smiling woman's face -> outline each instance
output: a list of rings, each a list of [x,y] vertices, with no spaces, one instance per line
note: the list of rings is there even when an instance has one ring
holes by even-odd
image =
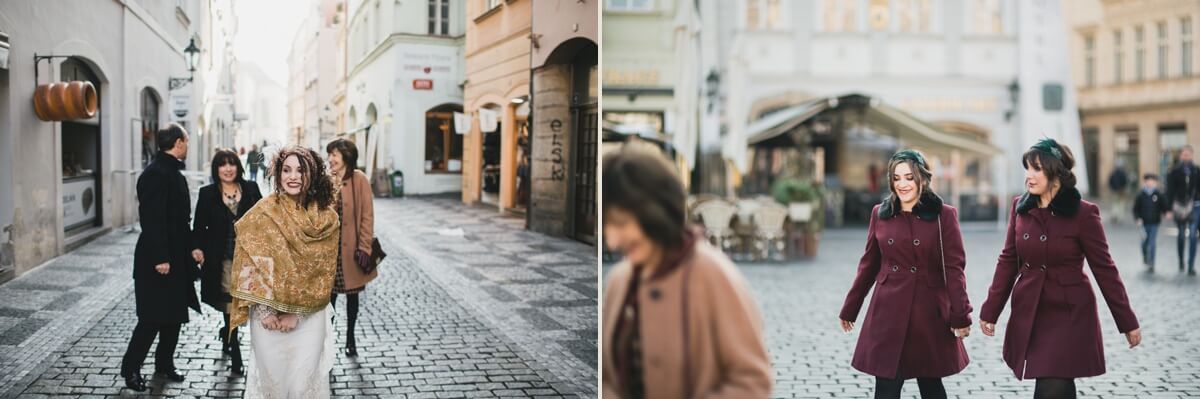
[[[281,182],[286,194],[294,196],[300,195],[304,190],[304,172],[302,169],[300,161],[296,155],[289,155],[284,161],[281,172]]]
[[[901,203],[910,203],[916,201],[920,194],[920,190],[916,180],[915,173],[911,168],[908,162],[898,162],[892,172],[892,186]]]

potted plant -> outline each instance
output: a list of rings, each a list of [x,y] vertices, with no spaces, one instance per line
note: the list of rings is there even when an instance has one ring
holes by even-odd
[[[815,257],[824,220],[824,213],[822,205],[823,193],[820,186],[809,181],[796,179],[779,179],[772,188],[772,195],[776,201],[787,206],[794,226],[802,233],[802,244],[800,248],[805,257]]]

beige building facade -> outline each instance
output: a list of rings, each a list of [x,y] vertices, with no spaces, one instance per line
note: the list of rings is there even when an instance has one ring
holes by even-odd
[[[1176,162],[1179,151],[1184,145],[1200,143],[1200,81],[1195,48],[1197,19],[1200,15],[1200,3],[1162,0],[1065,1],[1066,8],[1074,11],[1067,14],[1073,74],[1076,78],[1082,132],[1089,176],[1100,190],[1092,190],[1102,198],[1114,195],[1106,180],[1119,164],[1130,174],[1132,187],[1146,173],[1165,175]]]
[[[464,141],[463,152],[462,198],[465,203],[481,202],[497,206],[500,211],[525,212],[529,196],[528,189],[522,189],[518,168],[529,163],[529,146],[521,143],[529,143],[528,125],[532,0],[501,1],[472,1],[466,3],[467,21],[465,48],[466,83],[464,89],[464,111],[472,120]]]

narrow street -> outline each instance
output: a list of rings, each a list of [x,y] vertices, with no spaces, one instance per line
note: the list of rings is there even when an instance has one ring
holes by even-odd
[[[376,200],[376,232],[389,256],[381,267],[381,276],[363,293],[358,330],[359,356],[350,359],[340,352],[331,377],[334,397],[398,397],[421,398],[484,397],[592,397],[596,395],[596,280],[594,247],[523,230],[524,219],[499,215],[494,209],[462,205],[455,197],[442,196]],[[135,320],[130,272],[136,236],[120,229],[0,287],[0,397],[118,396],[131,395],[118,376],[120,361]],[[175,363],[188,380],[180,384],[154,381],[148,394],[184,397],[241,397],[245,378],[231,378],[216,335],[221,315],[204,306],[204,314],[194,314],[181,335]],[[344,345],[345,316],[336,315],[337,347]],[[142,372],[149,376],[153,364],[147,364]],[[248,351],[249,340],[243,339],[243,351]]]

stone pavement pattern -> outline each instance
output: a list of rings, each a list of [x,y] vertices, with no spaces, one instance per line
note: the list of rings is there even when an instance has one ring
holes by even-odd
[[[465,206],[446,198],[384,199],[376,202],[377,233],[390,256],[381,267],[381,276],[363,293],[358,330],[359,356],[351,359],[339,354],[331,379],[335,397],[595,397],[595,371],[579,370],[581,352],[590,346],[595,364],[595,268],[591,266],[591,296],[545,299],[522,296],[501,305],[473,302],[481,298],[463,298],[458,292],[487,292],[488,287],[504,287],[507,282],[491,283],[492,279],[450,279],[429,271],[442,269],[457,276],[476,266],[455,260],[455,246],[467,246],[476,239],[491,238],[524,252],[523,258],[544,259],[537,267],[550,271],[560,267],[574,273],[569,279],[562,273],[520,284],[535,293],[561,294],[554,283],[583,284],[588,257],[595,265],[594,247],[520,230],[522,220],[499,216],[492,210]],[[79,396],[130,396],[118,375],[120,359],[135,321],[130,268],[136,235],[115,232],[0,287],[0,397]],[[179,384],[154,381],[150,395],[208,397],[241,397],[244,379],[228,377],[228,360],[221,358],[215,333],[221,316],[206,307],[203,315],[194,314],[182,333],[175,363],[189,380]],[[440,240],[417,241],[408,234],[447,228],[463,228],[466,234],[446,247],[438,247]],[[530,264],[513,257],[492,258],[486,266],[513,272]],[[510,308],[525,321],[498,326],[494,315],[480,313]],[[561,338],[532,349],[513,337],[543,337],[549,333]],[[344,343],[345,316],[337,314],[338,347]],[[153,369],[151,356],[142,372],[148,375]],[[591,300],[590,313],[583,311],[583,300]],[[427,217],[438,212],[447,215],[440,219]],[[480,252],[496,252],[486,244]],[[492,236],[516,237],[509,241]],[[249,340],[243,339],[244,354]]]
[[[850,363],[859,330],[845,335],[838,325],[838,313],[853,277],[865,243],[866,228],[827,231],[822,239],[819,257],[811,261],[782,264],[741,264],[764,312],[767,339],[776,375],[775,397],[794,398],[871,397],[874,379],[851,368]],[[1080,397],[1127,398],[1171,398],[1200,396],[1200,336],[1195,330],[1200,324],[1200,278],[1181,275],[1176,271],[1175,236],[1159,236],[1157,274],[1144,274],[1135,226],[1106,226],[1110,246],[1143,330],[1143,345],[1131,351],[1118,331],[1094,281],[1091,285],[1098,298],[1108,372],[1102,376],[1077,380]],[[951,397],[988,398],[1032,398],[1033,381],[1018,381],[1000,358],[1009,309],[1002,315],[995,337],[985,337],[978,328],[978,311],[985,299],[1004,236],[990,226],[963,226],[967,257],[968,292],[974,309],[972,333],[965,341],[971,363],[962,373],[943,380]],[[904,398],[919,398],[915,381],[909,381],[904,387]],[[861,323],[869,298],[856,322]]]

